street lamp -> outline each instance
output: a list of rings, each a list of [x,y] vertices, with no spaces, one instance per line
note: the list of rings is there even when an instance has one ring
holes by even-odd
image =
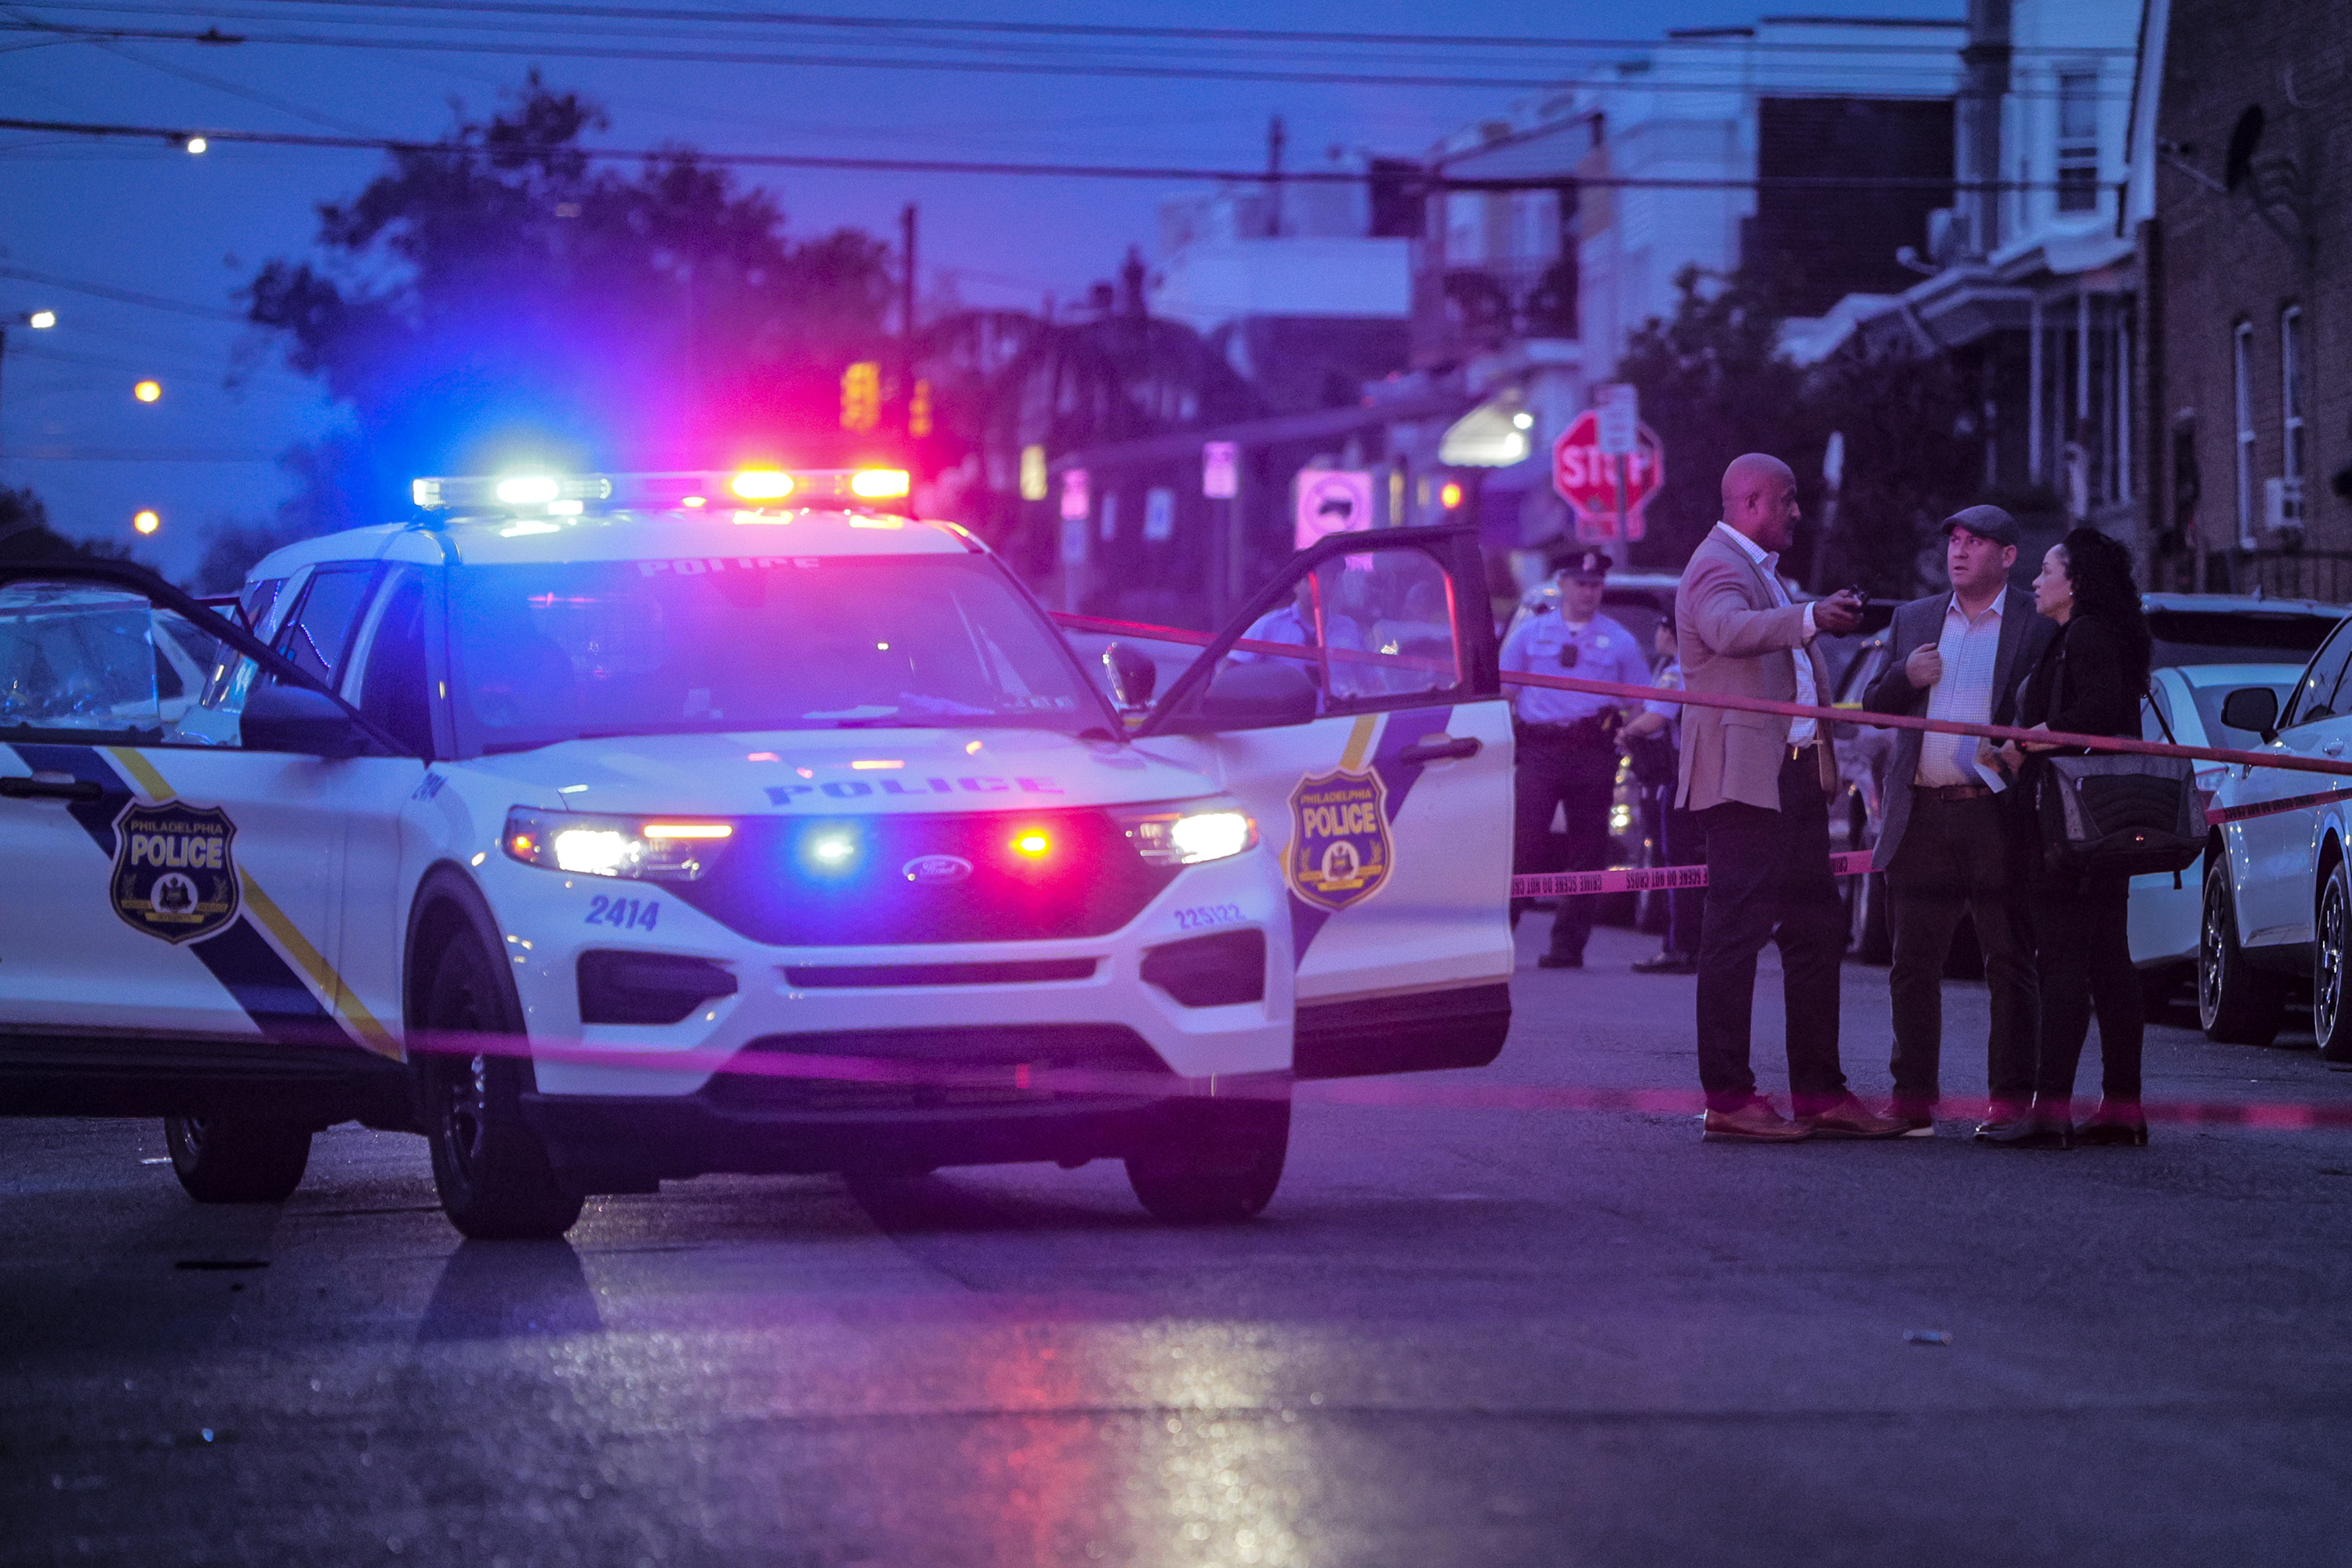
[[[45,331],[54,328],[57,322],[56,312],[45,309],[0,318],[0,363],[5,363],[6,325],[21,324],[37,331]]]
[[[132,520],[132,526],[137,532],[142,535],[152,535],[158,531],[162,521],[158,512],[152,509],[142,509],[135,513]]]
[[[132,390],[135,398],[145,405],[158,402],[163,395],[163,389],[160,383],[151,378],[136,383]]]

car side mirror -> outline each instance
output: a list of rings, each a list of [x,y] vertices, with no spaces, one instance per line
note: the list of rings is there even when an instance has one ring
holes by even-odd
[[[2279,707],[2276,693],[2268,688],[2259,687],[2235,689],[2229,693],[2221,706],[2221,722],[2231,728],[2260,733],[2265,742],[2273,739],[2277,731]]]
[[[370,749],[366,734],[330,696],[311,689],[257,679],[248,692],[241,715],[241,743],[248,750],[298,753],[338,760],[359,755]]]
[[[1318,716],[1318,690],[1311,676],[1287,661],[1269,660],[1228,666],[1215,674],[1199,705],[1202,727],[1211,730],[1274,728],[1306,724]]]
[[[1124,710],[1139,710],[1150,706],[1155,694],[1158,670],[1156,663],[1140,650],[1114,641],[1104,647],[1101,655],[1115,702]]]

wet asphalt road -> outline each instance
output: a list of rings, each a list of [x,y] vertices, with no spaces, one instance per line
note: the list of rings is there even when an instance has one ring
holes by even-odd
[[[2352,1563],[2352,1134],[2160,1126],[2148,1151],[1991,1152],[1948,1124],[1933,1142],[1703,1147],[1687,1115],[1304,1104],[1283,1189],[1265,1218],[1238,1229],[1171,1230],[1146,1219],[1115,1166],[991,1169],[860,1191],[831,1178],[710,1179],[593,1204],[566,1245],[461,1244],[436,1212],[421,1142],[344,1128],[320,1137],[303,1188],[283,1208],[196,1208],[179,1193],[155,1123],[0,1122],[0,1563],[618,1564],[2290,1563]],[[1690,981],[1625,973],[1648,942],[1604,929],[1583,973],[1520,973],[1517,1028],[1501,1063],[1460,1082],[1689,1088]],[[2301,1050],[2212,1047],[2179,1018],[2150,1034],[2151,1098],[2352,1101],[2352,1082]],[[1885,1088],[1884,971],[1846,968],[1847,1065],[1865,1091]],[[1982,987],[1950,985],[1948,1089],[1981,1082]]]

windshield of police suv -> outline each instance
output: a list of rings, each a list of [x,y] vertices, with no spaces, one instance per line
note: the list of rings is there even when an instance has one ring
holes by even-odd
[[[453,574],[452,601],[457,686],[452,705],[466,751],[520,751],[576,738],[659,733],[851,728],[1002,726],[1074,731],[1106,726],[1106,715],[1053,630],[983,557],[726,557],[469,566]]]

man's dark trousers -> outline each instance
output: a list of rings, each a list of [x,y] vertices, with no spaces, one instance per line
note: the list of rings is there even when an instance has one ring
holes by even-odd
[[[1564,725],[1533,724],[1519,727],[1516,749],[1515,868],[1522,873],[1601,869],[1607,858],[1607,826],[1619,757],[1615,745],[1597,721]],[[1549,949],[1555,957],[1580,958],[1592,927],[1595,900],[1588,895],[1561,898]],[[1565,855],[1555,851],[1550,826],[1556,808],[1563,813],[1567,828]],[[1526,906],[1523,900],[1513,903],[1514,914]]]
[[[1793,1109],[1800,1116],[1825,1110],[1847,1093],[1838,1052],[1840,971],[1847,921],[1831,868],[1826,796],[1820,782],[1815,749],[1809,746],[1780,766],[1778,811],[1741,802],[1727,802],[1696,813],[1705,831],[1708,877],[1698,963],[1696,1008],[1700,1077],[1711,1110],[1737,1110],[1757,1091],[1750,1062],[1750,1024],[1758,955],[1767,940],[1778,941],[1783,968],[1786,1040]]]
[[[1961,913],[1970,914],[1984,957],[1990,1010],[1989,1086],[1991,1100],[2021,1108],[2032,1102],[2036,1056],[2038,988],[2031,950],[2023,935],[2011,802],[1997,796],[1948,800],[1930,789],[1914,788],[1907,824],[1886,873],[1891,909],[1894,1103],[1898,1111],[1927,1115],[1938,1097],[1944,967]]]

